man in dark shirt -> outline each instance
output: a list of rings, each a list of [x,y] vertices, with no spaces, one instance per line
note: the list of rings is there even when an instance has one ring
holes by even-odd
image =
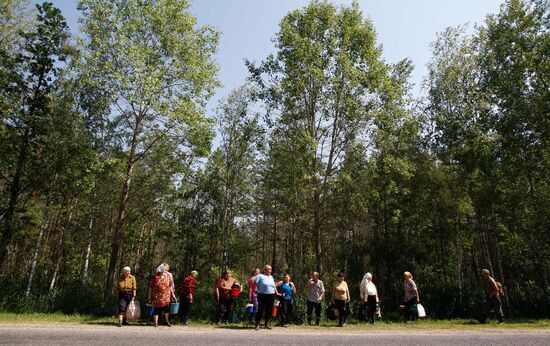
[[[494,311],[499,322],[500,323],[504,323],[503,316],[502,307],[502,303],[500,299],[499,289],[497,284],[495,280],[490,275],[489,270],[483,268],[482,272],[484,293],[485,293],[486,298],[483,303],[483,310],[479,322],[484,323],[488,317],[491,311]]]
[[[198,276],[198,272],[194,270],[182,281],[179,289],[180,295],[181,308],[180,311],[181,319],[184,325],[189,325],[189,316],[191,305],[194,299],[195,291],[195,287]]]

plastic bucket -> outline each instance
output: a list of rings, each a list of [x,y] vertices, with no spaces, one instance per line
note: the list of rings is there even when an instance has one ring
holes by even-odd
[[[148,305],[146,306],[148,315],[153,316],[154,312],[154,307],[152,305]]]
[[[252,314],[254,312],[254,308],[253,304],[248,304],[246,307],[247,312],[248,314]]]
[[[239,289],[237,288],[232,288],[231,291],[231,296],[234,297],[238,297],[240,293]]]
[[[274,306],[272,310],[272,317],[276,317],[278,309],[278,306]]]
[[[170,304],[170,314],[177,314],[179,310],[180,303],[174,302]]]

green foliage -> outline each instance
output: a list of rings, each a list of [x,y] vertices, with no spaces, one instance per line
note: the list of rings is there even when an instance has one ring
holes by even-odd
[[[361,277],[369,270],[378,288],[384,321],[400,321],[398,305],[403,299],[402,272],[412,271],[429,318],[470,318],[477,314],[482,297],[479,271],[487,267],[506,289],[505,312],[508,316],[546,316],[550,295],[548,121],[550,112],[548,78],[549,15],[547,1],[506,0],[498,14],[491,15],[469,35],[464,27],[446,29],[436,38],[426,80],[426,98],[413,99],[409,80],[413,67],[408,59],[390,65],[383,60],[373,23],[362,14],[357,4],[338,6],[318,0],[285,15],[275,36],[276,51],[257,66],[247,61],[250,81],[221,99],[215,117],[206,116],[205,103],[219,85],[214,57],[220,34],[209,26],[200,26],[185,0],[80,0],[82,33],[78,47],[70,47],[67,26],[59,10],[48,3],[37,6],[36,19],[27,11],[16,11],[25,1],[1,0],[0,13],[0,219],[2,223],[0,309],[22,313],[34,311],[112,315],[115,304],[110,279],[128,264],[138,281],[138,299],[145,302],[147,285],[159,263],[168,262],[178,284],[193,269],[200,273],[191,319],[210,322],[215,312],[213,285],[223,268],[233,268],[235,277],[244,284],[253,268],[272,263],[276,279],[288,271],[297,287],[293,322],[304,323],[306,306],[305,285],[312,270],[320,270],[328,293],[338,271],[345,271],[356,313]],[[246,291],[236,301],[237,321],[246,326]]]

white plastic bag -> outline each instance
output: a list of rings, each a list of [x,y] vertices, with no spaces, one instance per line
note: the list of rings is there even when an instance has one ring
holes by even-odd
[[[135,300],[136,301],[132,300],[129,304],[126,311],[126,319],[130,321],[131,320],[138,320],[141,316],[141,310],[140,306],[139,301]]]
[[[424,308],[419,302],[417,305],[418,316],[419,318],[423,318],[426,317],[426,313]]]

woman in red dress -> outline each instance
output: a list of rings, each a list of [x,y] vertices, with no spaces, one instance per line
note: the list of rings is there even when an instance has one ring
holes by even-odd
[[[148,302],[153,305],[154,309],[153,318],[155,328],[158,326],[158,315],[163,312],[167,326],[171,327],[169,320],[170,303],[172,298],[175,300],[174,286],[172,276],[165,268],[169,266],[164,262],[157,268],[155,276],[152,279],[148,291]]]

